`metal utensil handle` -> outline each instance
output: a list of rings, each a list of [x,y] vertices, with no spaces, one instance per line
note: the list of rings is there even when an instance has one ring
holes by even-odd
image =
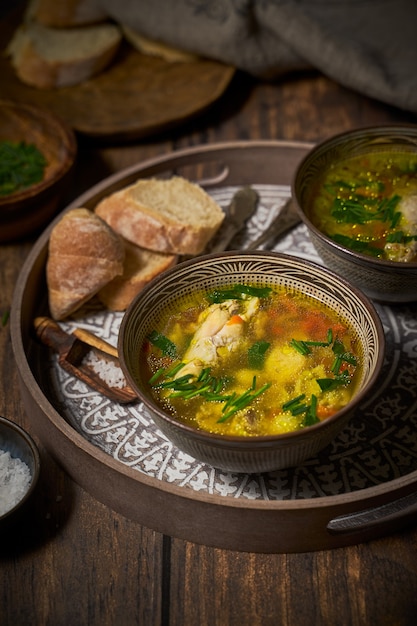
[[[331,520],[327,525],[327,530],[332,534],[346,534],[359,531],[363,531],[375,527],[380,527],[385,524],[391,524],[400,518],[417,516],[417,491],[387,503],[380,506],[374,507],[357,512],[337,517]]]
[[[291,196],[281,208],[277,216],[273,220],[267,229],[254,241],[245,247],[249,250],[255,249],[271,240],[275,240],[282,235],[295,226],[301,221],[295,208]]]

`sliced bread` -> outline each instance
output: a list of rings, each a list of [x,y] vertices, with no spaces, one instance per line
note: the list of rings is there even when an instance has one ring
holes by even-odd
[[[198,61],[200,57],[193,53],[183,50],[177,48],[156,40],[150,39],[130,28],[126,26],[122,26],[123,33],[126,39],[135,49],[144,54],[161,58],[169,62],[193,62]]]
[[[100,5],[100,0],[31,0],[28,7],[26,14],[28,18],[33,18],[45,26],[61,28],[85,25],[99,22],[107,19],[108,15]]]
[[[124,311],[129,305],[134,298],[143,288],[147,284],[159,274],[175,264],[177,260],[177,256],[154,252],[137,246],[125,240],[125,258],[123,268],[123,274],[115,278],[102,289],[98,292],[98,297],[103,304],[109,309],[115,311]]]
[[[120,237],[102,220],[94,213],[84,208],[77,208],[65,213],[52,230],[49,242],[46,270],[50,313],[55,320],[61,320],[73,313],[91,298],[107,284],[117,276],[123,274],[124,248]]]
[[[26,84],[40,88],[50,88],[76,85],[93,76],[107,67],[114,57],[122,39],[121,30],[115,24],[101,24],[76,28],[60,29],[47,27],[35,21],[28,21],[20,26],[16,31],[6,51],[11,58],[11,62],[19,79]]]
[[[207,244],[217,231],[222,223],[225,215],[220,206],[199,186],[179,176],[175,176],[169,179],[142,179],[131,185],[104,198],[95,208],[96,213],[103,219],[118,233],[131,242],[141,247],[168,254],[193,255],[202,253]]]

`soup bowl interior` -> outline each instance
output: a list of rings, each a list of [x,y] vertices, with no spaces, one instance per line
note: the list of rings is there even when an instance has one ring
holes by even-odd
[[[313,199],[324,189],[321,183],[324,174],[332,167],[349,158],[384,152],[417,154],[417,125],[415,126],[393,126],[365,128],[344,133],[333,137],[315,146],[300,163],[294,176],[292,186],[292,195],[301,219],[307,227],[312,242],[324,263],[333,270],[346,277],[370,297],[383,302],[409,302],[417,300],[417,261],[406,262],[387,260],[371,256],[351,249],[335,241],[320,230],[312,214]]]
[[[197,459],[216,467],[232,471],[249,472],[269,471],[297,465],[326,446],[343,427],[360,401],[369,394],[377,379],[383,362],[384,338],[381,322],[373,306],[362,293],[328,270],[312,263],[279,253],[254,251],[250,252],[228,252],[221,255],[210,255],[183,262],[154,279],[133,301],[125,314],[120,328],[118,349],[122,368],[127,378],[160,430],[180,449]],[[334,415],[312,426],[284,434],[270,436],[237,436],[213,434],[184,424],[162,409],[152,398],[143,366],[144,350],[148,335],[156,328],[167,309],[174,310],[177,304],[191,302],[196,292],[207,292],[237,284],[274,287],[283,287],[289,291],[302,293],[325,304],[348,323],[356,337],[361,368],[354,396],[350,403]]]

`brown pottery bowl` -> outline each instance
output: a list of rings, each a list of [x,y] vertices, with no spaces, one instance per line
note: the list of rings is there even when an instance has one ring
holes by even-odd
[[[5,507],[3,499],[0,514],[0,527],[1,529],[14,523],[17,517],[23,514],[26,505],[29,501],[34,491],[38,481],[40,472],[40,457],[38,449],[32,437],[23,429],[13,422],[3,417],[0,417],[0,454],[10,456],[16,464],[22,462],[26,464],[30,474],[30,480],[25,491],[18,488],[18,492],[10,493],[9,497],[9,501],[15,503],[11,508]],[[2,490],[12,489],[13,485],[18,484],[13,479],[10,474],[14,470],[8,470],[4,475],[5,484],[2,485]]]
[[[369,394],[377,379],[383,363],[385,341],[381,322],[371,302],[359,291],[344,280],[323,267],[292,256],[271,252],[247,251],[208,255],[186,261],[165,272],[151,282],[133,301],[125,314],[120,329],[118,349],[124,373],[160,430],[180,449],[197,459],[224,470],[244,472],[264,472],[294,466],[315,455],[333,439],[348,421],[357,405]],[[290,433],[272,436],[227,436],[213,434],[185,425],[160,408],[150,395],[140,365],[140,355],[149,333],[156,328],[162,313],[194,292],[208,291],[236,284],[247,284],[272,287],[285,286],[288,290],[301,292],[324,303],[349,322],[356,335],[362,371],[356,392],[349,404],[332,416],[316,424]]]
[[[380,259],[348,248],[323,233],[313,222],[311,211],[312,200],[320,185],[319,181],[325,172],[334,165],[350,157],[379,152],[408,152],[417,154],[417,124],[407,126],[381,126],[350,131],[334,136],[311,149],[298,166],[292,184],[292,194],[300,217],[306,226],[314,246],[325,264],[365,292],[369,297],[382,302],[411,302],[417,300],[417,261],[406,262]]]
[[[35,145],[45,158],[46,164],[42,180],[24,189],[5,195],[0,195],[0,243],[15,241],[37,232],[49,222],[58,210],[60,201],[69,187],[77,153],[77,143],[73,130],[52,113],[37,106],[6,100],[0,100],[0,142],[22,142]]]

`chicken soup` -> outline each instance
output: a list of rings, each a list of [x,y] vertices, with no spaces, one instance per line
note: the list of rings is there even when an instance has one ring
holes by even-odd
[[[417,154],[409,152],[377,152],[348,158],[331,166],[317,182],[309,211],[310,219],[318,229],[338,243],[360,253],[385,260],[404,262],[417,262]]]
[[[166,312],[159,325],[148,336],[144,346],[146,371],[145,376],[154,400],[174,417],[193,427],[213,433],[238,436],[264,436],[285,433],[312,425],[331,416],[345,406],[353,396],[361,367],[356,334],[346,321],[324,304],[304,294],[281,287],[263,287],[247,285],[235,285],[209,293],[195,293],[194,302]]]

